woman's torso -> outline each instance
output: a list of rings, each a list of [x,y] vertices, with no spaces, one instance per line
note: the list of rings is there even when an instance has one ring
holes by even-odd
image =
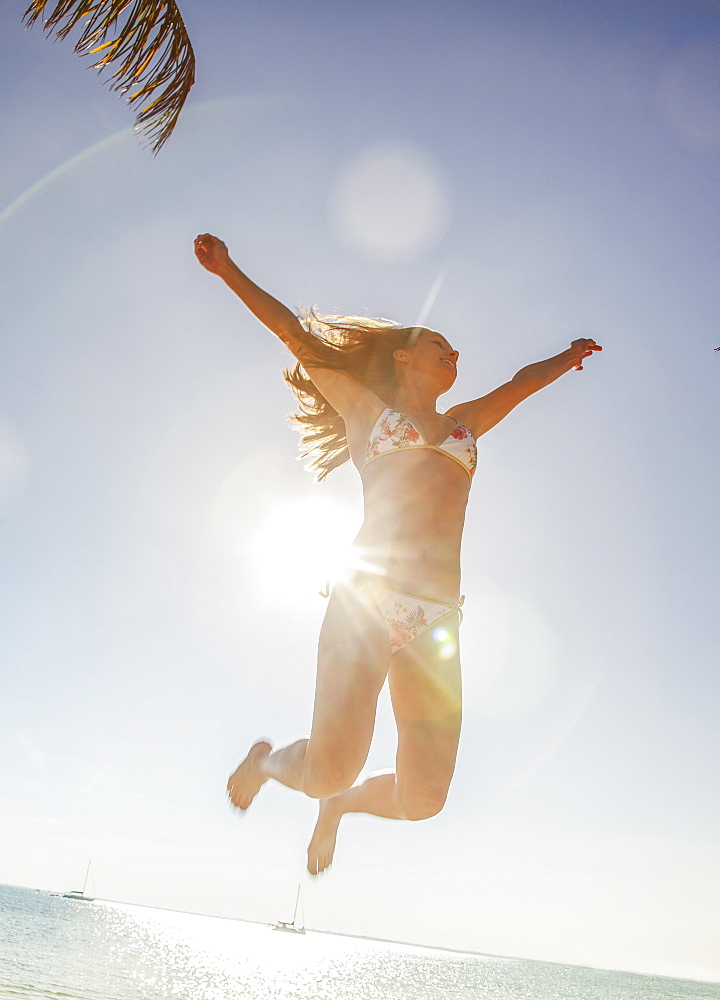
[[[348,440],[353,461],[361,473],[364,493],[364,522],[354,544],[353,561],[358,572],[378,575],[389,589],[442,602],[456,603],[460,588],[460,545],[474,462],[464,453],[462,462],[451,454],[454,445],[463,444],[474,451],[474,440],[459,442],[453,438],[463,436],[455,421],[440,414],[425,434],[420,422],[408,416],[407,423],[419,431],[419,439],[394,448],[387,442],[378,449],[377,440],[367,449],[380,417],[389,412],[397,424],[402,415],[388,407],[382,414],[352,422],[348,428]]]

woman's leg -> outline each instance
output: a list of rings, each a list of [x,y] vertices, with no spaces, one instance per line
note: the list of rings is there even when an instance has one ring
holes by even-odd
[[[461,723],[461,685],[458,646],[458,620],[455,616],[444,620],[438,629],[431,628],[393,655],[389,673],[389,684],[398,731],[398,747],[395,773],[376,774],[341,794],[321,802],[318,821],[308,849],[308,870],[314,874],[324,870],[332,861],[338,826],[343,814],[350,812],[363,812],[388,818],[419,820],[435,815],[442,809],[454,770]]]
[[[256,743],[228,781],[228,791],[232,803],[243,810],[248,807],[264,782],[272,778],[287,786],[317,798],[326,798],[346,790],[354,781],[365,763],[374,727],[377,698],[385,680],[390,662],[390,649],[387,635],[374,607],[363,599],[363,592],[346,585],[337,585],[333,590],[320,634],[314,711],[310,737],[274,751],[266,742]]]

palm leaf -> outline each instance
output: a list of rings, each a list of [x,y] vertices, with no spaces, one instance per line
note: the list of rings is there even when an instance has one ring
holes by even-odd
[[[43,23],[46,33],[54,32],[62,40],[79,25],[82,31],[74,50],[81,55],[103,55],[93,66],[100,71],[111,66],[114,70],[109,81],[110,88],[129,95],[127,99],[136,114],[135,129],[150,141],[153,153],[157,153],[171,135],[194,81],[195,57],[182,17],[174,0],[59,0]],[[43,16],[50,0],[34,0],[24,14],[24,21],[31,26]]]

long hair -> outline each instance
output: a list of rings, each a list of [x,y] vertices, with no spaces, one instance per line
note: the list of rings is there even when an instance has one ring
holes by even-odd
[[[318,480],[322,480],[333,470],[349,460],[345,423],[342,417],[318,390],[308,375],[305,366],[333,370],[349,375],[387,401],[394,393],[397,383],[393,351],[411,346],[424,327],[405,328],[389,320],[350,316],[323,316],[310,309],[301,314],[304,332],[301,359],[292,369],[284,369],[284,377],[298,400],[299,410],[289,418],[301,435],[300,447],[301,457],[307,459],[306,468],[314,472]]]

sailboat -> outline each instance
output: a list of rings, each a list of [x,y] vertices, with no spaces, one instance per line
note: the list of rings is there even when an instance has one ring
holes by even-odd
[[[94,897],[87,895],[86,892],[91,875],[91,869],[92,861],[89,860],[84,881],[82,890],[74,890],[63,894],[63,898],[87,901],[94,901]]]
[[[301,897],[301,886],[298,884],[295,906],[292,922],[279,921],[272,925],[272,929],[278,931],[285,931],[300,934],[305,934],[304,919]],[[298,922],[298,913],[300,913],[300,919]]]

